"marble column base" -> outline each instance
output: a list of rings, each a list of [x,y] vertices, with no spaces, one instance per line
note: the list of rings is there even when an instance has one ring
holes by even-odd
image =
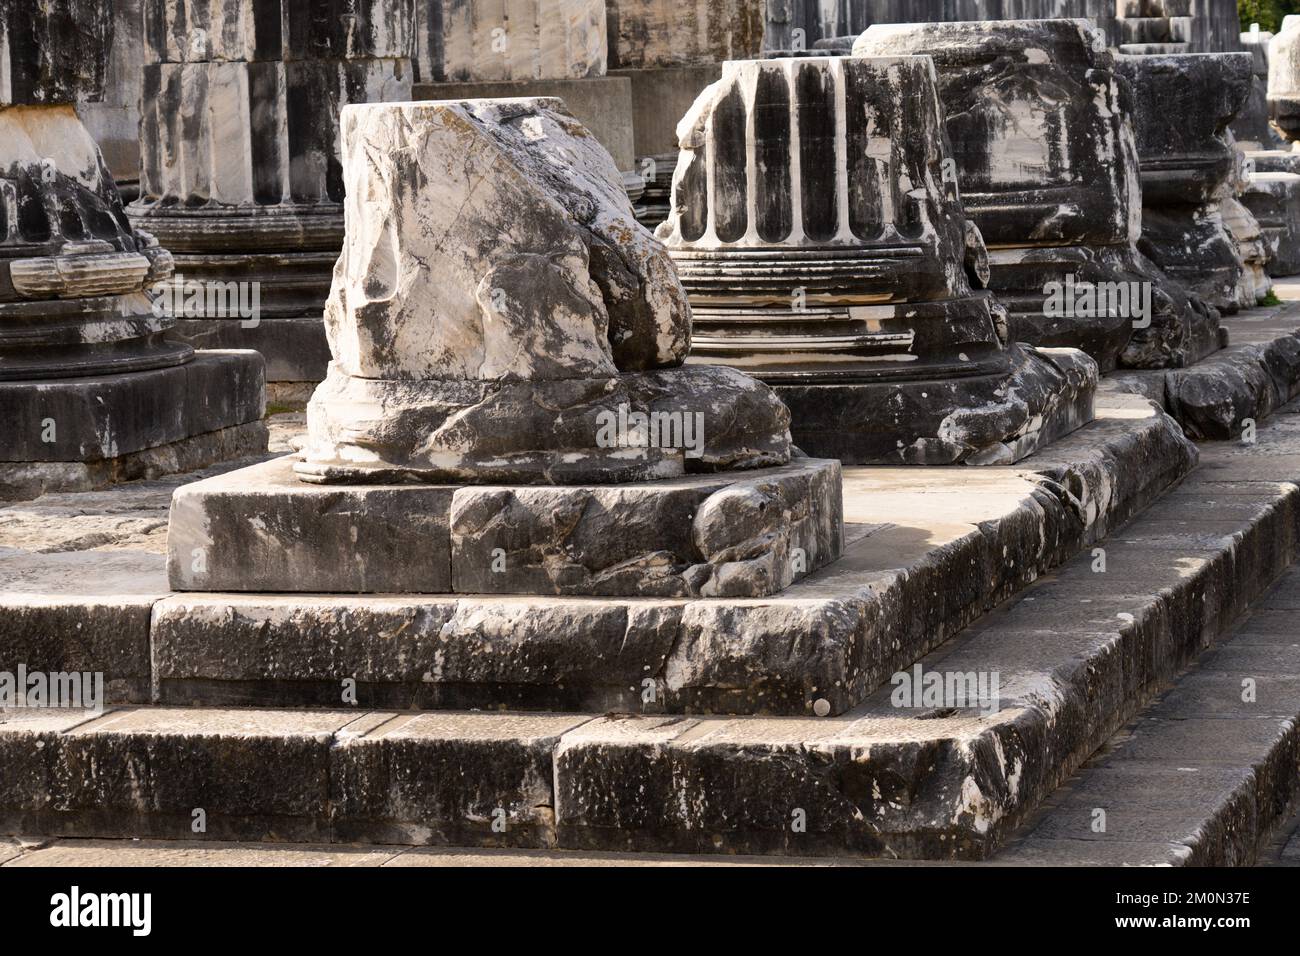
[[[1008,464],[1020,460],[1093,419],[1093,397],[1098,377],[1096,362],[1075,349],[1037,349],[1013,344],[1005,352],[1007,363],[999,372],[925,380],[798,383],[785,376],[770,383],[791,411],[791,432],[796,445],[808,455],[839,459],[845,464]]]
[[[291,456],[183,486],[173,498],[168,538],[170,583],[177,590],[318,593],[431,593],[663,597],[759,597],[773,594],[838,557],[842,543],[841,467],[834,461],[799,459],[781,467],[617,485],[519,486],[392,485],[320,486],[298,481]]]
[[[1294,172],[1270,171],[1257,171],[1248,176],[1246,188],[1240,198],[1242,202],[1258,220],[1270,252],[1270,260],[1266,270],[1272,278],[1300,274],[1300,176]],[[1282,153],[1287,157],[1293,157],[1288,153]]]
[[[1118,367],[1141,368],[1180,367],[1196,362],[1223,346],[1218,313],[1165,274],[1147,258],[1128,246],[1042,246],[994,248],[989,251],[991,275],[989,287],[1008,310],[1008,340],[1040,346],[1082,349],[1096,360],[1103,374]],[[1148,327],[1140,327],[1145,318],[1100,309],[1088,314],[1048,314],[1049,284],[1063,283],[1072,275],[1076,285],[1121,282],[1150,287],[1151,312]]]
[[[260,421],[264,408],[263,360],[256,352],[201,352],[184,365],[133,373],[45,380],[0,382],[0,421],[7,423],[0,435],[0,463],[98,462],[112,460],[225,428]]]

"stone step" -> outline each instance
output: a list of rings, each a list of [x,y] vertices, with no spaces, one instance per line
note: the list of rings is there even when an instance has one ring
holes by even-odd
[[[591,852],[527,849],[432,847],[412,847],[376,844],[299,844],[185,840],[0,838],[0,866],[20,868],[41,867],[267,867],[294,866],[315,868],[428,867],[665,867],[854,866],[873,865],[878,861],[814,858]]]
[[[1275,410],[1300,394],[1300,302],[1290,301],[1281,306],[1247,310],[1222,320],[1229,334],[1229,346],[1186,368],[1113,372],[1102,380],[1101,391],[1117,390],[1141,394],[1158,403],[1181,424],[1191,439],[1238,440],[1248,421],[1258,424]],[[1296,295],[1297,283],[1279,281],[1276,286],[1281,295]]]
[[[996,861],[1016,865],[1156,865],[1239,866],[1257,862],[1277,826],[1284,823],[1300,789],[1300,650],[1294,618],[1300,610],[1300,568],[1294,566],[1221,645],[1203,654],[1186,675],[1112,739],[1048,800]],[[1283,839],[1276,862],[1285,862],[1289,844]]]
[[[1017,466],[971,468],[845,468],[843,557],[770,598],[744,600],[490,596],[244,595],[169,592],[164,565],[165,535],[154,528],[143,542],[129,538],[140,503],[129,488],[97,503],[99,518],[78,514],[73,536],[39,503],[28,509],[0,510],[10,531],[0,530],[0,595],[0,660],[24,661],[30,670],[103,670],[114,703],[288,706],[352,704],[375,708],[472,708],[649,713],[762,713],[788,716],[841,714],[861,702],[874,687],[1049,570],[1121,525],[1190,471],[1197,453],[1173,422],[1140,397],[1116,393],[1100,403],[1095,421]],[[75,498],[55,510],[56,517],[88,506]],[[87,551],[82,544],[96,532],[104,536]]]
[[[1203,469],[1094,550],[1080,555],[921,661],[921,673],[997,676],[996,706],[952,707],[920,699],[917,707],[896,706],[889,683],[840,717],[720,717],[146,707],[120,707],[98,716],[52,711],[8,711],[0,728],[0,832],[95,837],[191,838],[199,809],[209,839],[543,847],[574,850],[985,859],[1093,752],[1223,632],[1294,558],[1300,525],[1300,415],[1288,406],[1247,446],[1208,446]]]

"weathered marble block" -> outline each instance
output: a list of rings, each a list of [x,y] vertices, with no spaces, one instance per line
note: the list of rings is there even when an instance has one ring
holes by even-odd
[[[608,54],[606,0],[415,0],[416,64],[420,82],[485,82],[511,80],[572,79],[605,76]]]
[[[1293,143],[1300,138],[1300,16],[1285,17],[1280,32],[1271,39],[1268,50],[1269,79],[1267,96],[1271,120],[1288,142]]]
[[[0,106],[17,105],[66,104],[101,98],[114,30],[113,0],[52,0],[43,3],[7,0],[0,8]]]
[[[78,103],[78,114],[97,143],[126,201],[134,198],[139,175],[139,104],[141,88],[140,53],[143,43],[142,0],[113,0],[114,22],[112,43],[106,69],[102,95],[95,100],[83,99]]]
[[[1220,203],[1220,215],[1225,228],[1229,231],[1237,250],[1238,257],[1242,264],[1242,274],[1238,289],[1238,307],[1243,309],[1253,307],[1264,302],[1272,288],[1272,282],[1268,270],[1271,255],[1269,243],[1260,223],[1239,198],[1249,185],[1244,170],[1237,175],[1236,196],[1228,196]]]
[[[1086,20],[1056,20],[873,25],[856,40],[854,56],[930,54],[938,70],[939,92],[965,207],[990,246],[991,288],[1009,309],[1009,339],[1040,345],[1078,347],[1090,353],[1106,371],[1120,365],[1145,368],[1191,364],[1221,346],[1217,312],[1187,292],[1138,251],[1142,208],[1131,99],[1101,35]]]
[[[806,459],[744,475],[704,475],[649,482],[584,486],[304,485],[294,475],[292,458],[281,459],[183,487],[172,500],[168,568],[172,586],[180,590],[317,593],[425,593],[691,597],[761,596],[777,592],[837,557],[841,543],[840,473],[837,462]]]
[[[686,471],[781,463],[788,454],[785,409],[768,389],[727,369],[676,369],[690,345],[690,308],[665,249],[636,224],[619,172],[601,146],[554,99],[353,106],[345,109],[342,134],[350,224],[326,317],[335,362],[309,407],[310,442],[299,474],[318,480],[539,481],[573,482],[665,477]],[[690,456],[680,447],[601,447],[600,423],[621,408],[703,420],[702,445]]]
[[[1245,104],[1250,90],[1253,63],[1250,53],[1118,56],[1117,71],[1131,84],[1135,106],[1134,121],[1140,163],[1143,211],[1141,250],[1162,269],[1220,311],[1236,311],[1240,306],[1245,268],[1238,245],[1222,219],[1222,201],[1235,193],[1240,157],[1227,126]]]
[[[338,59],[409,58],[414,40],[415,0],[319,0],[309,3],[292,0],[146,0],[144,23],[147,61],[157,63],[245,62]]]
[[[763,42],[766,0],[604,0],[608,12],[610,69],[650,69],[712,63],[751,58],[759,55]]]
[[[1290,146],[1290,150],[1266,148],[1247,152],[1254,169],[1241,200],[1260,221],[1270,250],[1269,274],[1276,277],[1296,274],[1300,269],[1300,224],[1295,220],[1300,205],[1300,168],[1292,151],[1300,137],[1300,16],[1286,16],[1279,33],[1268,42],[1268,68],[1267,102],[1272,129]]]
[[[1240,33],[1240,41],[1244,50],[1252,55],[1252,71],[1251,90],[1246,102],[1234,118],[1230,126],[1234,138],[1242,149],[1251,150],[1276,149],[1285,145],[1284,141],[1270,124],[1267,94],[1269,70],[1268,52],[1273,33],[1256,29]]]
[[[1240,19],[1235,0],[1119,0],[1116,6],[1118,31],[1117,44],[1121,53],[1133,55],[1170,55],[1238,51],[1242,49],[1239,39]]]
[[[154,306],[153,289],[172,274],[172,258],[149,233],[133,230],[102,155],[77,115],[71,98],[97,93],[111,27],[106,3],[64,2],[39,7],[8,5],[0,9],[5,32],[0,48],[0,164],[0,417],[7,423],[0,436],[0,471],[22,470],[29,463],[107,462],[235,426],[261,427],[261,364],[255,355],[228,355],[197,365],[192,348],[165,338],[173,321]],[[205,396],[203,384],[226,386],[226,395]],[[0,485],[21,486],[0,474]]]
[[[1090,19],[1108,35],[1111,46],[1118,42],[1119,28],[1117,17],[1125,12],[1127,0],[960,0],[837,0],[767,0],[764,49],[771,51],[793,51],[826,48],[832,43],[848,42],[874,24],[985,20],[1016,20],[1072,17]],[[1159,0],[1133,0],[1144,5]]]
[[[939,463],[1013,460],[1089,418],[1093,363],[1077,352],[1048,357],[1005,344],[987,294],[971,290],[988,280],[984,243],[964,214],[954,178],[943,176],[950,159],[930,59],[920,56],[885,58],[812,57],[730,62],[678,126],[682,152],[674,182],[672,214],[656,233],[667,243],[693,305],[693,354],[698,361],[725,362],[772,383],[792,411],[792,429],[799,448],[851,462]]]
[[[154,233],[175,255],[178,274],[197,283],[235,283],[258,292],[256,321],[241,313],[187,315],[177,331],[194,344],[220,343],[262,350],[277,380],[315,382],[325,374],[323,326],[316,326],[300,348],[285,348],[304,333],[301,317],[320,317],[343,234],[342,175],[338,152],[338,114],[347,103],[410,99],[412,76],[410,56],[414,46],[414,1],[351,0],[320,4],[299,0],[144,0],[148,61],[143,69],[140,198],[127,209],[132,221]]]
[[[1262,171],[1258,170],[1249,176],[1241,201],[1258,221],[1269,248],[1268,274],[1274,278],[1300,274],[1300,174],[1292,171]]]

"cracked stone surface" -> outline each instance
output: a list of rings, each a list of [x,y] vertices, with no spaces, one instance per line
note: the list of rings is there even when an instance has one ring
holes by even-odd
[[[931,54],[938,72],[939,90],[965,208],[992,250],[990,287],[1008,309],[1008,338],[1037,345],[1081,348],[1097,360],[1103,372],[1118,367],[1150,368],[1189,365],[1221,347],[1217,312],[1164,273],[1136,248],[1141,231],[1140,167],[1132,120],[1133,102],[1101,35],[1084,20],[1050,19],[871,25],[854,43],[854,56]],[[1151,314],[1140,319],[1129,310],[1085,307],[1060,317],[1048,313],[1046,288],[1071,276],[1085,284],[1122,283],[1151,288]]]

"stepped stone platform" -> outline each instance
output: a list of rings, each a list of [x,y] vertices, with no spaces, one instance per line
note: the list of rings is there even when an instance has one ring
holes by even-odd
[[[1300,394],[1300,282],[1290,278],[1275,281],[1273,292],[1282,302],[1278,305],[1245,310],[1222,321],[1229,338],[1228,346],[1193,364],[1179,368],[1160,370],[1124,370],[1105,377],[1101,388],[1141,394],[1161,405],[1193,439],[1218,440],[1239,439],[1248,420],[1257,423]]]
[[[1203,654],[1182,678],[1086,763],[1022,829],[1021,836],[996,858],[997,862],[1018,865],[1129,865],[1236,866],[1252,864],[1266,854],[1268,841],[1295,803],[1300,776],[1300,644],[1295,643],[1295,615],[1300,609],[1300,569],[1292,567],[1221,645]],[[1105,811],[1104,828],[1094,827],[1098,809]]]
[[[0,650],[35,667],[103,670],[115,702],[337,705],[342,680],[355,680],[359,706],[616,709],[633,712],[840,713],[855,705],[874,686],[996,604],[1138,513],[1193,466],[1196,452],[1171,421],[1138,396],[1115,395],[1090,425],[1018,467],[966,469],[845,468],[841,559],[767,598],[615,598],[427,595],[173,594],[166,579],[167,543],[156,530],[141,542],[135,518],[144,510],[152,523],[164,518],[165,493],[153,486],[101,501],[104,513],[74,534],[61,522],[43,519],[41,505],[6,508],[0,550],[0,603],[10,609]],[[88,508],[74,497],[63,507]]]
[[[223,820],[208,830],[212,838],[393,841],[551,845],[558,834],[550,780],[559,765],[579,772],[566,799],[585,818],[583,762],[609,760],[608,728],[669,738],[746,722],[629,716],[612,721],[581,714],[405,713],[364,710],[282,710],[238,710],[167,706],[121,707],[93,720],[64,712],[9,712],[0,735],[0,760],[23,766],[34,748],[63,761],[62,740],[86,749],[66,759],[110,760],[126,774],[133,759],[211,766],[224,779],[242,781],[226,797],[211,779],[160,770],[150,777],[160,788],[147,799],[156,811],[123,813],[112,793],[44,795],[48,783],[24,773],[9,775],[1,801],[7,831],[111,835],[116,826],[135,835],[174,836],[190,815],[181,805],[203,793],[203,807]],[[875,494],[846,492],[846,516],[857,529],[857,561],[838,576],[857,579],[859,601],[887,592],[876,608],[901,607],[918,625],[860,686],[866,690],[1054,563],[1115,527],[1184,473],[1195,456],[1170,423],[1139,398],[1123,397],[1034,470],[935,471],[929,483],[915,470],[859,469],[859,482],[880,482]],[[124,521],[113,533],[127,546],[137,534],[153,541],[110,550],[34,553],[59,544],[38,518],[18,516],[27,549],[6,555],[7,592],[6,656],[28,661],[28,667],[100,668],[106,652],[117,649],[123,662],[109,675],[119,700],[137,694],[167,652],[150,638],[149,621],[166,617],[156,602],[166,594],[160,529]],[[491,766],[496,779],[484,792],[501,793],[509,824],[504,842],[492,832],[490,807],[479,826],[453,776],[439,773],[439,759],[461,766]],[[783,592],[779,599],[822,597],[844,586],[825,570]],[[959,592],[935,602],[941,577],[950,581],[961,566],[981,568]],[[805,718],[810,740],[859,721],[851,717]],[[343,785],[332,819],[310,794],[328,792]],[[405,776],[404,761],[413,775],[408,793],[390,790],[386,774]],[[600,845],[589,823],[575,823],[577,846]],[[297,781],[297,794],[271,797],[286,774]],[[662,849],[684,849],[682,839],[653,826],[667,839]],[[756,729],[787,726],[782,721],[750,717]],[[100,807],[68,815],[55,806]],[[408,819],[413,800],[419,802],[421,823]],[[767,852],[774,848],[756,837],[748,846]],[[357,748],[344,755],[339,744],[355,739]],[[90,582],[82,570],[92,564],[100,570]],[[143,571],[152,564],[155,593]],[[65,597],[51,593],[63,577]],[[947,727],[941,719],[925,725],[937,731]],[[837,849],[864,849],[860,840]],[[63,630],[62,646],[48,635]],[[277,803],[269,817],[263,799]]]
[[[1300,407],[1289,405],[1260,427],[1255,443],[1203,445],[1201,467],[1153,505],[1150,500],[1170,481],[1152,481],[1143,501],[1093,510],[1089,541],[1104,550],[1104,572],[1090,549],[1047,575],[925,657],[909,652],[927,673],[997,672],[1001,683],[997,709],[893,706],[888,684],[839,717],[721,717],[641,714],[445,712],[351,708],[316,709],[118,706],[99,716],[68,712],[7,712],[0,726],[2,832],[107,837],[189,838],[192,807],[206,808],[209,839],[532,847],[589,850],[974,859],[990,857],[1060,783],[1222,635],[1295,559],[1300,522]],[[161,526],[122,521],[112,551],[47,553],[44,572],[36,570],[33,552],[58,544],[54,527],[22,515],[27,580],[5,582],[11,605],[17,586],[49,589],[54,564],[74,554],[152,565],[164,594]],[[987,481],[989,502],[1016,497],[996,484],[1026,470],[908,470],[916,489],[877,503],[897,516],[918,510],[942,520],[945,499],[971,521],[970,495],[954,495],[944,481]],[[1105,395],[1099,420],[1066,441],[1084,442],[1095,429],[1131,433],[1140,398]],[[1060,485],[1085,493],[1086,455],[1078,451],[1073,469],[1041,463]],[[1275,714],[1240,733],[1242,743],[1277,750],[1264,725],[1281,727]],[[856,525],[852,473],[900,475],[901,469],[846,469],[846,519]],[[1093,489],[1122,471],[1093,447]],[[1260,776],[1253,800],[1285,797],[1281,787]],[[1150,479],[1150,446],[1129,458]],[[806,829],[791,829],[793,812],[802,811]],[[993,862],[1014,863],[1015,846]]]

